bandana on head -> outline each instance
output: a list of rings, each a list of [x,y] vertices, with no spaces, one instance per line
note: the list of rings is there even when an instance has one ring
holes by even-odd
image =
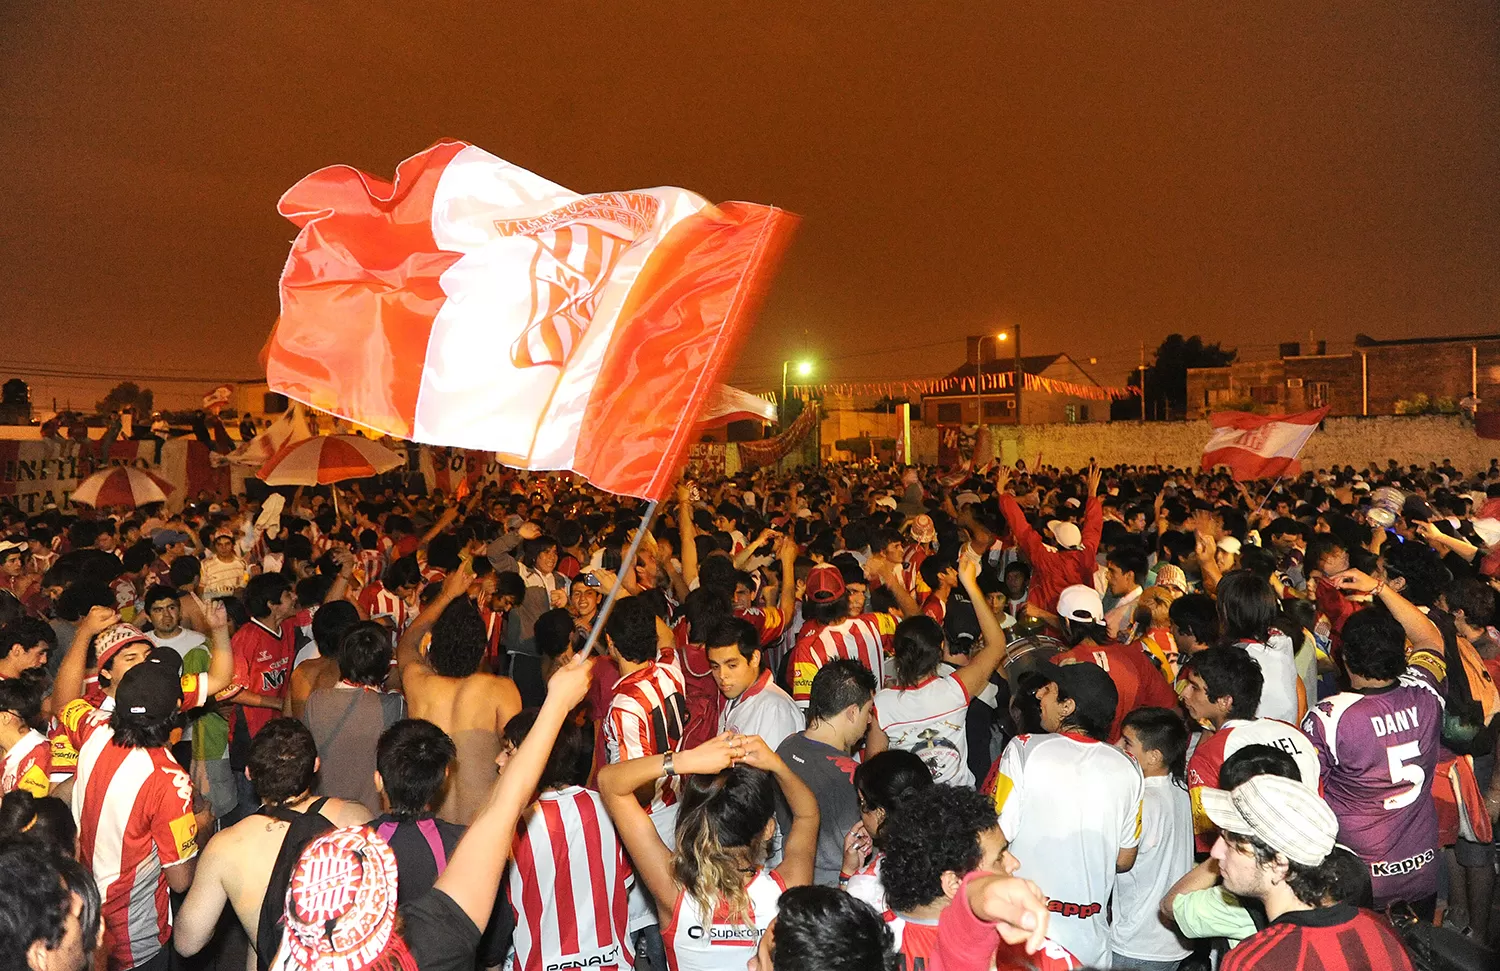
[[[272,971],[362,971],[382,956],[393,938],[397,908],[397,863],[389,845],[369,828],[361,826],[336,830],[318,837],[306,846],[291,874],[287,892],[284,939]]]

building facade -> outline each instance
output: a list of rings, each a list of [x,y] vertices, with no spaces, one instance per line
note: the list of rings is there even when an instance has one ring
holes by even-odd
[[[987,425],[1022,424],[1078,423],[1109,421],[1109,402],[1061,393],[1023,389],[1018,423],[1013,390],[985,391],[980,394],[955,390],[925,395],[921,403],[921,421],[926,424],[975,424],[981,420]],[[972,383],[977,370],[987,377],[1014,372],[1016,362],[1013,357],[996,354],[997,345],[1002,351],[1006,346],[990,339],[969,336],[965,362],[946,377]],[[1098,382],[1066,353],[1023,356],[1019,363],[1024,373],[1071,384],[1099,387]]]
[[[1467,398],[1477,399],[1481,411],[1500,411],[1500,335],[1377,340],[1360,334],[1349,353],[1326,354],[1326,345],[1283,344],[1278,359],[1234,363],[1225,367],[1188,369],[1187,381],[1188,418],[1201,418],[1220,410],[1245,410],[1266,413],[1294,413],[1328,405],[1331,416],[1352,416],[1458,412]]]

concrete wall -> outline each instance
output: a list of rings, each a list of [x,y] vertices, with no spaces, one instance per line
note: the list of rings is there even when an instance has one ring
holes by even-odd
[[[990,426],[1000,458],[1009,464],[1022,457],[1030,467],[1040,451],[1043,464],[1078,469],[1096,457],[1102,464],[1161,464],[1196,468],[1211,430],[1208,420],[1176,422],[1120,422],[1076,425]],[[1500,442],[1478,439],[1471,424],[1453,416],[1386,416],[1365,418],[1331,418],[1312,436],[1302,455],[1303,467],[1314,469],[1336,464],[1361,467],[1393,457],[1403,464],[1439,462],[1448,457],[1464,472],[1487,466],[1491,458],[1500,456]],[[914,451],[920,463],[936,463],[937,429],[925,425],[913,427]]]

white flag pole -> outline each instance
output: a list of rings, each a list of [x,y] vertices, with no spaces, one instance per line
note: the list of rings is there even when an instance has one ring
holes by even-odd
[[[580,653],[581,657],[587,658],[593,650],[625,582],[625,578],[633,567],[644,538],[653,523],[658,507],[659,500],[652,499],[648,502],[635,536],[624,555],[613,587],[608,593],[596,616],[587,640]]]

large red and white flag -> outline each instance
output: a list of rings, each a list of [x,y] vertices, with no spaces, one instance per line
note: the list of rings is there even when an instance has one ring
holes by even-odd
[[[1220,465],[1228,466],[1234,478],[1240,481],[1300,475],[1301,469],[1297,456],[1328,411],[1324,408],[1292,415],[1260,416],[1243,412],[1222,412],[1211,415],[1213,432],[1203,451],[1201,468],[1206,471]]]
[[[316,408],[398,437],[431,444],[493,452],[506,465],[529,469],[571,469],[610,492],[655,498],[665,494],[683,458],[697,415],[729,363],[797,220],[782,209],[734,202],[715,205],[678,187],[581,195],[463,142],[444,141],[402,163],[390,184],[346,166],[327,167],[304,178],[282,197],[278,210],[300,228],[280,281],[281,315],[266,352],[270,388]]]

